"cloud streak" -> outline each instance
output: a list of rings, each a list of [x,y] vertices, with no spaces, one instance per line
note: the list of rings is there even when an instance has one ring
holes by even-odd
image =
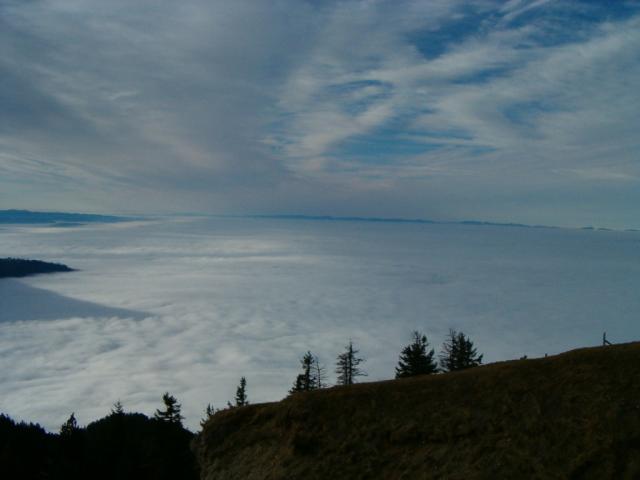
[[[268,7],[249,2],[185,2],[178,4],[150,2],[16,2],[0,1],[0,203],[17,207],[75,209],[79,203],[94,211],[195,211],[235,213],[297,213],[471,218],[571,225],[598,223],[614,226],[635,226],[638,184],[637,137],[640,67],[640,9],[632,1],[614,6],[580,2],[523,1],[431,2],[296,2],[281,0]],[[548,195],[564,199],[549,207]],[[590,208],[579,209],[577,199],[585,199]]]

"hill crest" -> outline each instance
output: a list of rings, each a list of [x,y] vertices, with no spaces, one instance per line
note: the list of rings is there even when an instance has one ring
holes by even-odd
[[[637,478],[640,474],[640,342],[622,345],[575,350],[554,357],[503,362],[454,373],[341,387],[294,395],[278,403],[260,404],[222,412],[209,421],[195,443],[204,479],[266,479],[307,478],[311,479],[424,478],[468,479],[473,478]]]

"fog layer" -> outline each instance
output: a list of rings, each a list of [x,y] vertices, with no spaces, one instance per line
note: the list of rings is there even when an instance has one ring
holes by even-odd
[[[166,390],[181,400],[188,425],[195,428],[207,402],[221,408],[233,397],[239,376],[246,375],[251,402],[277,400],[285,396],[297,372],[299,357],[309,349],[318,354],[333,379],[334,359],[351,337],[367,361],[364,365],[370,380],[391,378],[399,351],[416,328],[424,331],[437,351],[450,327],[468,332],[487,361],[556,353],[568,349],[599,344],[603,330],[614,343],[640,338],[640,233],[462,225],[385,224],[361,222],[324,222],[263,219],[168,218],[145,222],[63,228],[12,226],[0,228],[0,252],[5,256],[20,256],[64,263],[80,271],[15,280],[0,280],[0,411],[56,429],[74,410],[81,424],[102,417],[118,398],[127,409],[152,414]]]

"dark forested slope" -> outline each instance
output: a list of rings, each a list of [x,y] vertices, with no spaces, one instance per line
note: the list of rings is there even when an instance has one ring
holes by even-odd
[[[36,274],[46,273],[67,272],[74,271],[69,267],[63,264],[44,262],[45,261],[23,259],[11,258],[0,258],[0,278],[19,277],[24,277]]]
[[[47,433],[38,425],[17,423],[6,416],[0,414],[0,478],[22,480],[40,479],[63,480],[89,479],[98,480],[198,480],[198,469],[189,445],[194,435],[178,424],[159,421],[138,413],[114,413],[83,428],[72,428],[59,435]]]
[[[479,479],[516,478],[565,479],[640,478],[640,343],[578,350],[553,357],[500,363],[449,374],[424,376],[401,380],[364,384],[296,394],[282,402],[250,406],[218,413],[208,423],[195,443],[204,479],[375,479]]]

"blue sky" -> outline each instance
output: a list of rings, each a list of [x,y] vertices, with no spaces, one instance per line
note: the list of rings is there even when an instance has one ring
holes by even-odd
[[[222,1],[18,1],[0,0],[0,208],[18,208],[124,212],[286,213],[494,220],[577,226],[640,227],[640,2],[524,0],[494,1]]]

